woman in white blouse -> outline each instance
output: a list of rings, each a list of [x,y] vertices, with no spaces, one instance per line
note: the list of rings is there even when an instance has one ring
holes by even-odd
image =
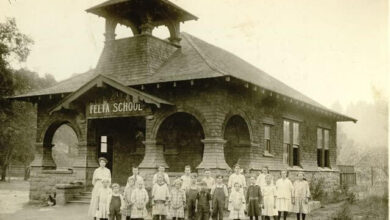
[[[102,180],[109,180],[111,183],[111,173],[110,171],[107,167],[106,169],[106,165],[108,162],[107,158],[101,157],[98,160],[100,166],[94,171],[92,181],[92,185],[94,186],[92,191],[91,198],[90,206],[88,211],[88,215],[89,217],[93,217],[95,220],[98,204],[98,197],[101,189],[103,185],[102,184]]]

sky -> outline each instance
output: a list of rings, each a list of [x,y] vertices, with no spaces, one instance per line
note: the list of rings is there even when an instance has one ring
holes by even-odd
[[[268,0],[170,0],[198,17],[198,21],[190,21],[181,25],[181,30],[227,50],[233,53],[324,105],[330,108],[336,102],[345,107],[351,103],[362,101],[370,102],[374,101],[373,88],[383,95],[388,97],[388,26],[388,6],[386,0],[286,0],[280,1]],[[104,1],[103,0],[0,0],[0,22],[7,17],[14,17],[20,30],[35,40],[29,59],[22,66],[43,75],[47,73],[54,75],[57,80],[63,80],[76,73],[81,73],[95,67],[104,44],[104,19],[85,12],[86,9]],[[122,26],[117,28],[118,37],[131,36],[131,30]],[[160,37],[167,37],[166,27],[156,29],[153,33]]]

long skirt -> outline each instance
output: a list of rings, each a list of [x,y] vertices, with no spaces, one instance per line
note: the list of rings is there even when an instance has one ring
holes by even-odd
[[[98,208],[98,197],[101,189],[103,185],[102,185],[101,181],[97,181],[95,184],[91,194],[90,207],[89,205],[88,216],[91,217],[96,217],[96,212]]]
[[[297,213],[301,213],[308,214],[309,212],[309,204],[307,203],[305,203],[305,198],[301,197],[297,197],[296,199],[295,197],[295,204],[293,206],[293,212]]]
[[[290,212],[292,210],[292,206],[291,199],[283,198],[277,198],[276,201],[276,208],[277,210],[283,212],[281,211]]]
[[[278,214],[277,208],[276,210],[274,207],[274,196],[270,195],[272,196],[264,196],[264,201],[263,199],[264,207],[262,210],[262,215],[265,216],[277,216]]]
[[[261,216],[261,211],[259,202],[256,198],[256,200],[250,200],[248,204],[248,216]]]

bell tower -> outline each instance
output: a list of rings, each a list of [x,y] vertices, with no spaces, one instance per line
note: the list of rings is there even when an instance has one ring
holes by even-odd
[[[145,34],[151,35],[154,28],[161,26],[166,26],[170,33],[169,42],[177,46],[180,46],[180,23],[191,20],[197,20],[197,17],[188,12],[167,0],[110,0],[86,10],[87,12],[92,13],[105,18],[105,41],[108,42],[115,40],[115,31],[117,24],[120,24],[128,27],[132,30],[134,37]]]

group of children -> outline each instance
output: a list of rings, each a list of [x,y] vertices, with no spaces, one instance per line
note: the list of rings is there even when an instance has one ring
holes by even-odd
[[[184,175],[174,181],[171,188],[170,180],[163,166],[159,167],[153,178],[153,184],[150,198],[145,188],[143,179],[138,173],[138,168],[133,168],[133,175],[129,177],[125,188],[121,195],[118,183],[113,183],[110,190],[110,179],[99,179],[94,175],[93,181],[101,181],[102,185],[94,200],[97,201],[96,205],[91,204],[92,210],[96,212],[95,219],[121,219],[121,215],[126,216],[126,220],[141,220],[148,216],[146,206],[149,201],[151,203],[153,220],[165,220],[168,216],[175,220],[184,220],[185,216],[190,220],[207,220],[211,217],[215,220],[223,220],[225,207],[230,211],[229,218],[234,220],[243,219],[246,215],[257,220],[260,216],[264,219],[280,219],[282,213],[287,219],[287,213],[292,211],[297,213],[297,219],[300,220],[300,212],[304,220],[308,209],[308,199],[310,195],[308,184],[303,178],[303,173],[298,173],[298,179],[293,185],[287,177],[287,171],[281,171],[281,177],[274,186],[272,176],[268,173],[268,169],[264,168],[258,178],[251,177],[249,186],[247,187],[245,178],[237,164],[234,169],[235,171],[229,178],[227,187],[223,182],[223,176],[218,174],[214,180],[209,170],[205,170],[205,176],[199,184],[196,174],[191,174],[191,167],[186,165]]]

